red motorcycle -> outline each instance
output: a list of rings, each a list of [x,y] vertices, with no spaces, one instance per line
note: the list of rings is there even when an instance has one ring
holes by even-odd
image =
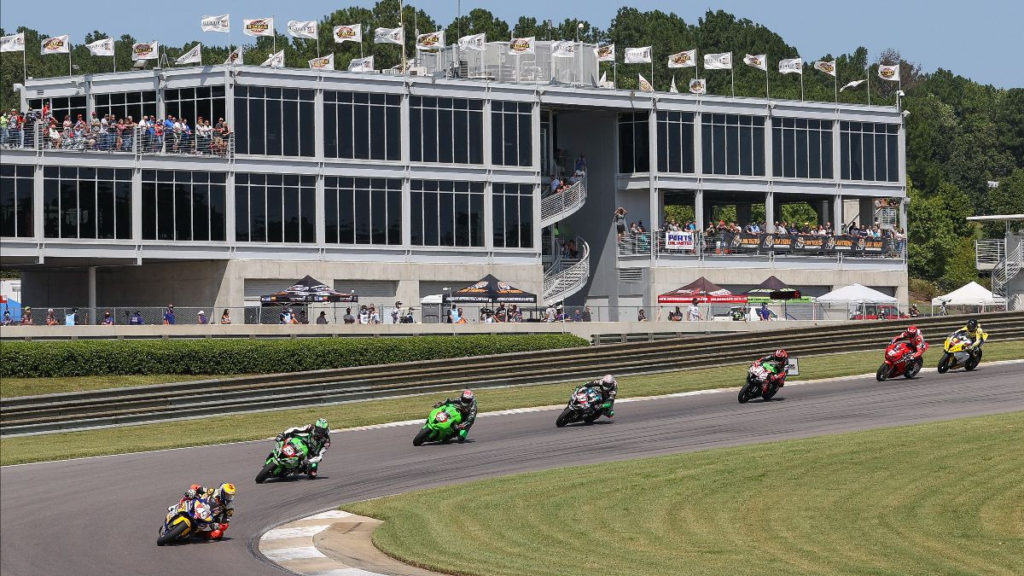
[[[928,344],[924,343],[918,348],[916,354],[904,340],[889,344],[884,355],[884,362],[876,373],[876,379],[881,382],[889,378],[902,375],[906,378],[914,378],[920,371],[923,365],[923,353],[928,349]]]

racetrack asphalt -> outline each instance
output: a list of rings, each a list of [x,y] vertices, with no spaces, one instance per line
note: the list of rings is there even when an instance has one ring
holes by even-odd
[[[3,576],[56,576],[167,575],[181,572],[255,576],[288,574],[255,553],[261,533],[278,524],[350,502],[418,489],[520,472],[955,418],[1024,410],[1024,364],[982,364],[975,372],[925,373],[911,381],[900,378],[883,383],[865,377],[785,387],[771,403],[755,400],[740,406],[734,390],[616,404],[615,422],[600,421],[592,426],[573,425],[555,429],[556,409],[509,415],[481,415],[466,444],[411,446],[417,426],[411,425],[335,433],[318,480],[271,481],[257,486],[253,480],[273,442],[261,441],[3,467],[0,471],[0,571]],[[236,514],[223,542],[157,547],[155,542],[165,511],[192,482],[217,483],[228,481],[237,483]],[[737,368],[737,386],[744,380],[743,368]],[[433,400],[424,397],[424,417]]]

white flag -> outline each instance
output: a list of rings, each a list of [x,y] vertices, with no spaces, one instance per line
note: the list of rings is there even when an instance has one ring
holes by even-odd
[[[746,65],[765,71],[767,70],[767,60],[766,62],[767,55],[765,54],[756,55],[746,54],[743,60]]]
[[[377,28],[375,31],[374,43],[379,44],[391,44],[404,45],[404,30],[401,26],[397,28]]]
[[[315,58],[308,61],[310,69],[323,70],[325,69],[334,70],[334,54],[333,52],[325,56]]]
[[[535,37],[526,37],[522,38],[513,38],[509,44],[509,54],[514,55],[531,54],[535,54]]]
[[[459,38],[458,43],[459,48],[465,50],[472,50],[481,51],[485,49],[486,37],[485,33],[470,35]]]
[[[287,28],[290,35],[297,38],[303,38],[316,39],[318,34],[318,23],[316,20],[308,21],[303,21],[289,20],[287,24]]]
[[[669,92],[672,93],[678,93],[678,90],[676,84],[675,85],[674,75],[673,75],[670,86],[670,88]]]
[[[651,57],[652,49],[651,45],[646,47],[626,48],[624,54],[624,63],[628,64],[639,63],[651,63]]]
[[[434,50],[446,47],[445,46],[444,31],[437,31],[428,33],[417,35],[416,48],[420,50]]]
[[[802,75],[803,62],[801,58],[795,58],[791,59],[784,59],[779,61],[779,74],[791,74],[793,73]]]
[[[175,62],[176,65],[190,64],[195,63],[202,64],[201,48],[201,44],[197,44],[196,46],[178,58]]]
[[[813,67],[818,70],[827,74],[834,77],[836,76],[836,61],[834,60],[832,61],[816,61],[813,63]]]
[[[374,71],[374,58],[372,55],[364,58],[352,59],[349,64],[348,71],[351,72],[357,72],[362,73]]]
[[[567,57],[571,58],[575,56],[576,52],[576,43],[572,41],[555,41],[551,43],[552,57]]]
[[[602,72],[602,74],[598,81],[599,86],[603,86],[607,81],[606,72]]]
[[[850,89],[855,88],[867,81],[864,79],[852,81],[848,83],[839,89],[840,92],[847,90],[845,89]]]
[[[732,69],[732,55],[731,51],[726,53],[708,54],[704,55],[704,65],[705,69]]]
[[[692,79],[689,83],[689,91],[694,94],[706,94],[706,83],[705,79]]]
[[[273,37],[275,33],[274,26],[274,18],[261,18],[259,19],[243,19],[243,34],[256,37]]]
[[[70,53],[70,35],[64,35],[62,36],[54,37],[43,39],[41,42],[41,54]]]
[[[668,59],[668,68],[687,68],[696,66],[696,49],[685,51],[670,55]]]
[[[878,70],[878,76],[882,79],[892,81],[900,81],[900,72],[899,65],[879,65]]]
[[[24,32],[12,35],[0,37],[0,52],[11,52],[24,51],[25,49]]]
[[[654,88],[649,81],[645,79],[642,75],[638,74],[638,80],[639,90],[643,92],[654,92]]]
[[[229,14],[223,14],[225,15],[203,16],[201,20],[201,30],[204,32],[213,32],[230,33],[230,23]]]
[[[241,46],[230,53],[224,63],[226,65],[244,65],[244,59],[243,54],[244,50]]]
[[[114,42],[112,38],[104,38],[86,45],[92,56],[114,56]]]
[[[598,62],[615,62],[615,44],[604,44],[593,49]]]
[[[353,25],[341,25],[333,27],[333,36],[336,43],[342,43],[348,41],[360,43],[362,42],[362,35],[361,24],[355,24]]]
[[[285,61],[284,56],[284,50],[272,54],[260,65],[261,67],[278,68],[284,68]]]
[[[132,47],[132,60],[137,61],[157,59],[159,54],[159,49],[157,41],[146,43],[135,43]]]

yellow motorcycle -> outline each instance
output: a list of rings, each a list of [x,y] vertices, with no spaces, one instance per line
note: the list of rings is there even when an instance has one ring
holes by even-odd
[[[188,541],[192,535],[208,530],[213,522],[211,506],[206,500],[199,498],[193,499],[183,498],[175,505],[169,507],[163,525],[160,529],[157,544],[159,546],[178,541]]]
[[[981,344],[973,347],[974,341],[965,330],[957,330],[946,339],[944,345],[944,353],[937,367],[938,372],[942,374],[952,369],[963,367],[967,371],[975,370],[982,358]],[[978,336],[983,344],[987,339],[987,334],[979,330]]]

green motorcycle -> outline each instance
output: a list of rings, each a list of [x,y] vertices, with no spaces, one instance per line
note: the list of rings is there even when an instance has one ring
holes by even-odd
[[[461,423],[462,417],[458,409],[454,405],[448,404],[433,409],[430,413],[423,428],[415,435],[413,442],[413,446],[421,446],[425,441],[440,442],[448,442],[457,435],[458,431],[457,425]]]
[[[267,458],[263,467],[256,477],[255,482],[259,484],[270,478],[283,478],[292,474],[309,473],[304,464],[309,453],[309,448],[304,439],[298,436],[291,436],[278,441],[274,449]],[[312,479],[313,475],[308,477]]]

